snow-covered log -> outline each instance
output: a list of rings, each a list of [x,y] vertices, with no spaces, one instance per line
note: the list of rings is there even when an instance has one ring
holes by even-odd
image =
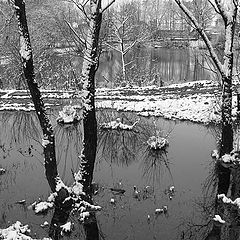
[[[135,122],[131,125],[125,124],[122,123],[120,118],[117,118],[117,119],[110,122],[104,123],[101,124],[100,127],[102,130],[119,130],[117,131],[123,130],[132,131],[136,125],[139,121],[139,120]]]

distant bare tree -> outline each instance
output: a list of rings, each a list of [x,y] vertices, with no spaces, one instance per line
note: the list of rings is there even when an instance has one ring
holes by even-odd
[[[110,41],[105,43],[106,46],[116,51],[121,55],[122,79],[124,83],[129,83],[129,79],[127,77],[127,67],[131,65],[134,61],[127,61],[126,55],[138,44],[142,42],[147,39],[147,33],[144,25],[139,24],[138,16],[137,12],[138,10],[133,3],[131,4],[122,4],[119,11],[115,11],[112,21],[112,28],[110,34],[110,38],[109,36]]]

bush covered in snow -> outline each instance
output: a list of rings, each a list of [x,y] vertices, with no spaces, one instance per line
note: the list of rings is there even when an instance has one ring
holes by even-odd
[[[77,113],[76,109],[72,106],[68,105],[69,106],[64,106],[62,111],[59,112],[59,117],[57,118],[57,122],[60,123],[64,124],[69,123],[75,123],[79,121],[80,119],[80,118]]]
[[[229,154],[225,154],[220,158],[218,159],[223,166],[226,167],[233,167],[239,165],[240,161],[240,153],[237,151],[233,151]]]
[[[148,146],[152,149],[157,150],[165,150],[169,145],[169,143],[167,139],[159,136],[151,136],[147,141]]]

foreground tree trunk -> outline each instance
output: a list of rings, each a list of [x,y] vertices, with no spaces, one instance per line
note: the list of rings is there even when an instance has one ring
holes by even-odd
[[[232,114],[232,83],[233,61],[233,43],[236,21],[238,5],[238,1],[232,0],[226,2],[217,0],[213,1],[212,5],[216,12],[221,15],[223,20],[225,29],[225,33],[224,60],[223,64],[222,64],[215,51],[208,37],[203,29],[194,16],[184,4],[182,0],[175,0],[175,1],[189,19],[194,27],[201,37],[210,53],[211,58],[220,74],[222,79],[222,102],[221,106],[222,122],[222,127],[220,155],[221,156],[227,153],[230,153],[233,149],[233,137]]]
[[[91,13],[89,26],[90,26],[86,42],[87,47],[84,54],[84,58],[82,70],[82,76],[81,81],[82,89],[79,89],[79,93],[82,98],[83,104],[83,125],[84,131],[83,144],[83,148],[81,158],[81,168],[79,172],[82,177],[81,181],[84,187],[84,191],[90,195],[91,190],[91,186],[96,155],[97,141],[97,127],[94,98],[95,94],[95,74],[97,70],[98,66],[98,46],[99,36],[102,19],[101,0],[90,0],[90,9]]]
[[[238,1],[233,0],[225,1],[215,0],[210,2],[217,13],[220,14],[223,20],[225,29],[225,41],[223,63],[221,63],[208,37],[194,16],[186,7],[181,0],[175,0],[175,1],[189,19],[205,43],[209,51],[212,60],[221,76],[222,84],[222,92],[221,115],[221,135],[220,158],[225,154],[229,154],[233,149],[233,134],[232,111],[232,94],[233,60],[233,43],[236,21],[238,6]],[[221,164],[217,162],[217,170],[218,182],[217,195],[223,193],[227,195],[230,186],[231,170],[225,167]],[[213,227],[205,239],[220,239],[223,232],[222,226],[214,223]],[[216,195],[215,215],[216,214],[224,217],[225,209],[223,205],[218,203],[218,199]],[[228,227],[228,232],[230,239],[237,239],[239,234],[232,228]],[[236,196],[234,193],[239,192],[234,183],[233,184],[232,189],[232,194]],[[230,214],[233,219],[237,216],[232,211]],[[233,172],[233,180],[237,175]]]
[[[23,70],[35,109],[38,118],[43,132],[43,140],[42,144],[44,148],[45,171],[48,182],[52,191],[55,192],[58,173],[57,169],[55,149],[55,143],[52,126],[46,112],[45,108],[38,85],[35,79],[33,60],[32,50],[28,28],[25,9],[25,0],[14,0],[14,7],[19,29],[20,39],[20,52]]]

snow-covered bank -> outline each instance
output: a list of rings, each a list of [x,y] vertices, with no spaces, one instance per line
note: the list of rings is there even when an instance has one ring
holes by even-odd
[[[103,90],[109,93],[107,96],[102,93],[100,93],[96,104],[99,109],[109,108],[123,111],[131,111],[143,116],[157,116],[169,119],[174,119],[187,120],[195,122],[207,123],[220,121],[220,114],[219,110],[220,102],[219,103],[220,93],[218,83],[209,81],[197,81],[193,82],[189,82],[181,84],[175,84],[160,88],[153,87],[133,89],[118,89],[112,90],[111,95],[108,89]]]
[[[162,99],[159,97],[147,97],[141,101],[112,100],[105,100],[96,102],[98,108],[111,108],[115,109],[119,111],[129,111],[136,112],[140,115],[145,116],[156,116],[163,117],[168,119],[172,119],[189,120],[195,122],[199,122],[206,123],[218,121],[220,120],[220,116],[217,109],[218,109],[217,102],[215,97],[209,94],[205,95],[201,95],[194,94],[196,95],[176,98]]]
[[[127,87],[112,89],[102,88],[96,90],[96,107],[99,109],[115,109],[119,111],[131,111],[143,116],[157,116],[169,119],[177,119],[203,123],[218,122],[220,121],[220,100],[221,93],[219,83],[207,80],[202,80],[200,81],[188,82],[180,84],[175,84],[163,87],[150,86],[148,87],[137,87],[127,88]],[[33,110],[33,106],[29,98],[27,91],[7,90],[0,90],[0,110]],[[61,91],[51,91],[43,90],[43,96],[48,105],[53,99],[71,99],[77,108],[81,108],[79,100],[73,97],[74,93],[71,91],[67,92]],[[236,96],[233,96],[233,115],[236,115]],[[55,105],[51,103],[48,107]]]

